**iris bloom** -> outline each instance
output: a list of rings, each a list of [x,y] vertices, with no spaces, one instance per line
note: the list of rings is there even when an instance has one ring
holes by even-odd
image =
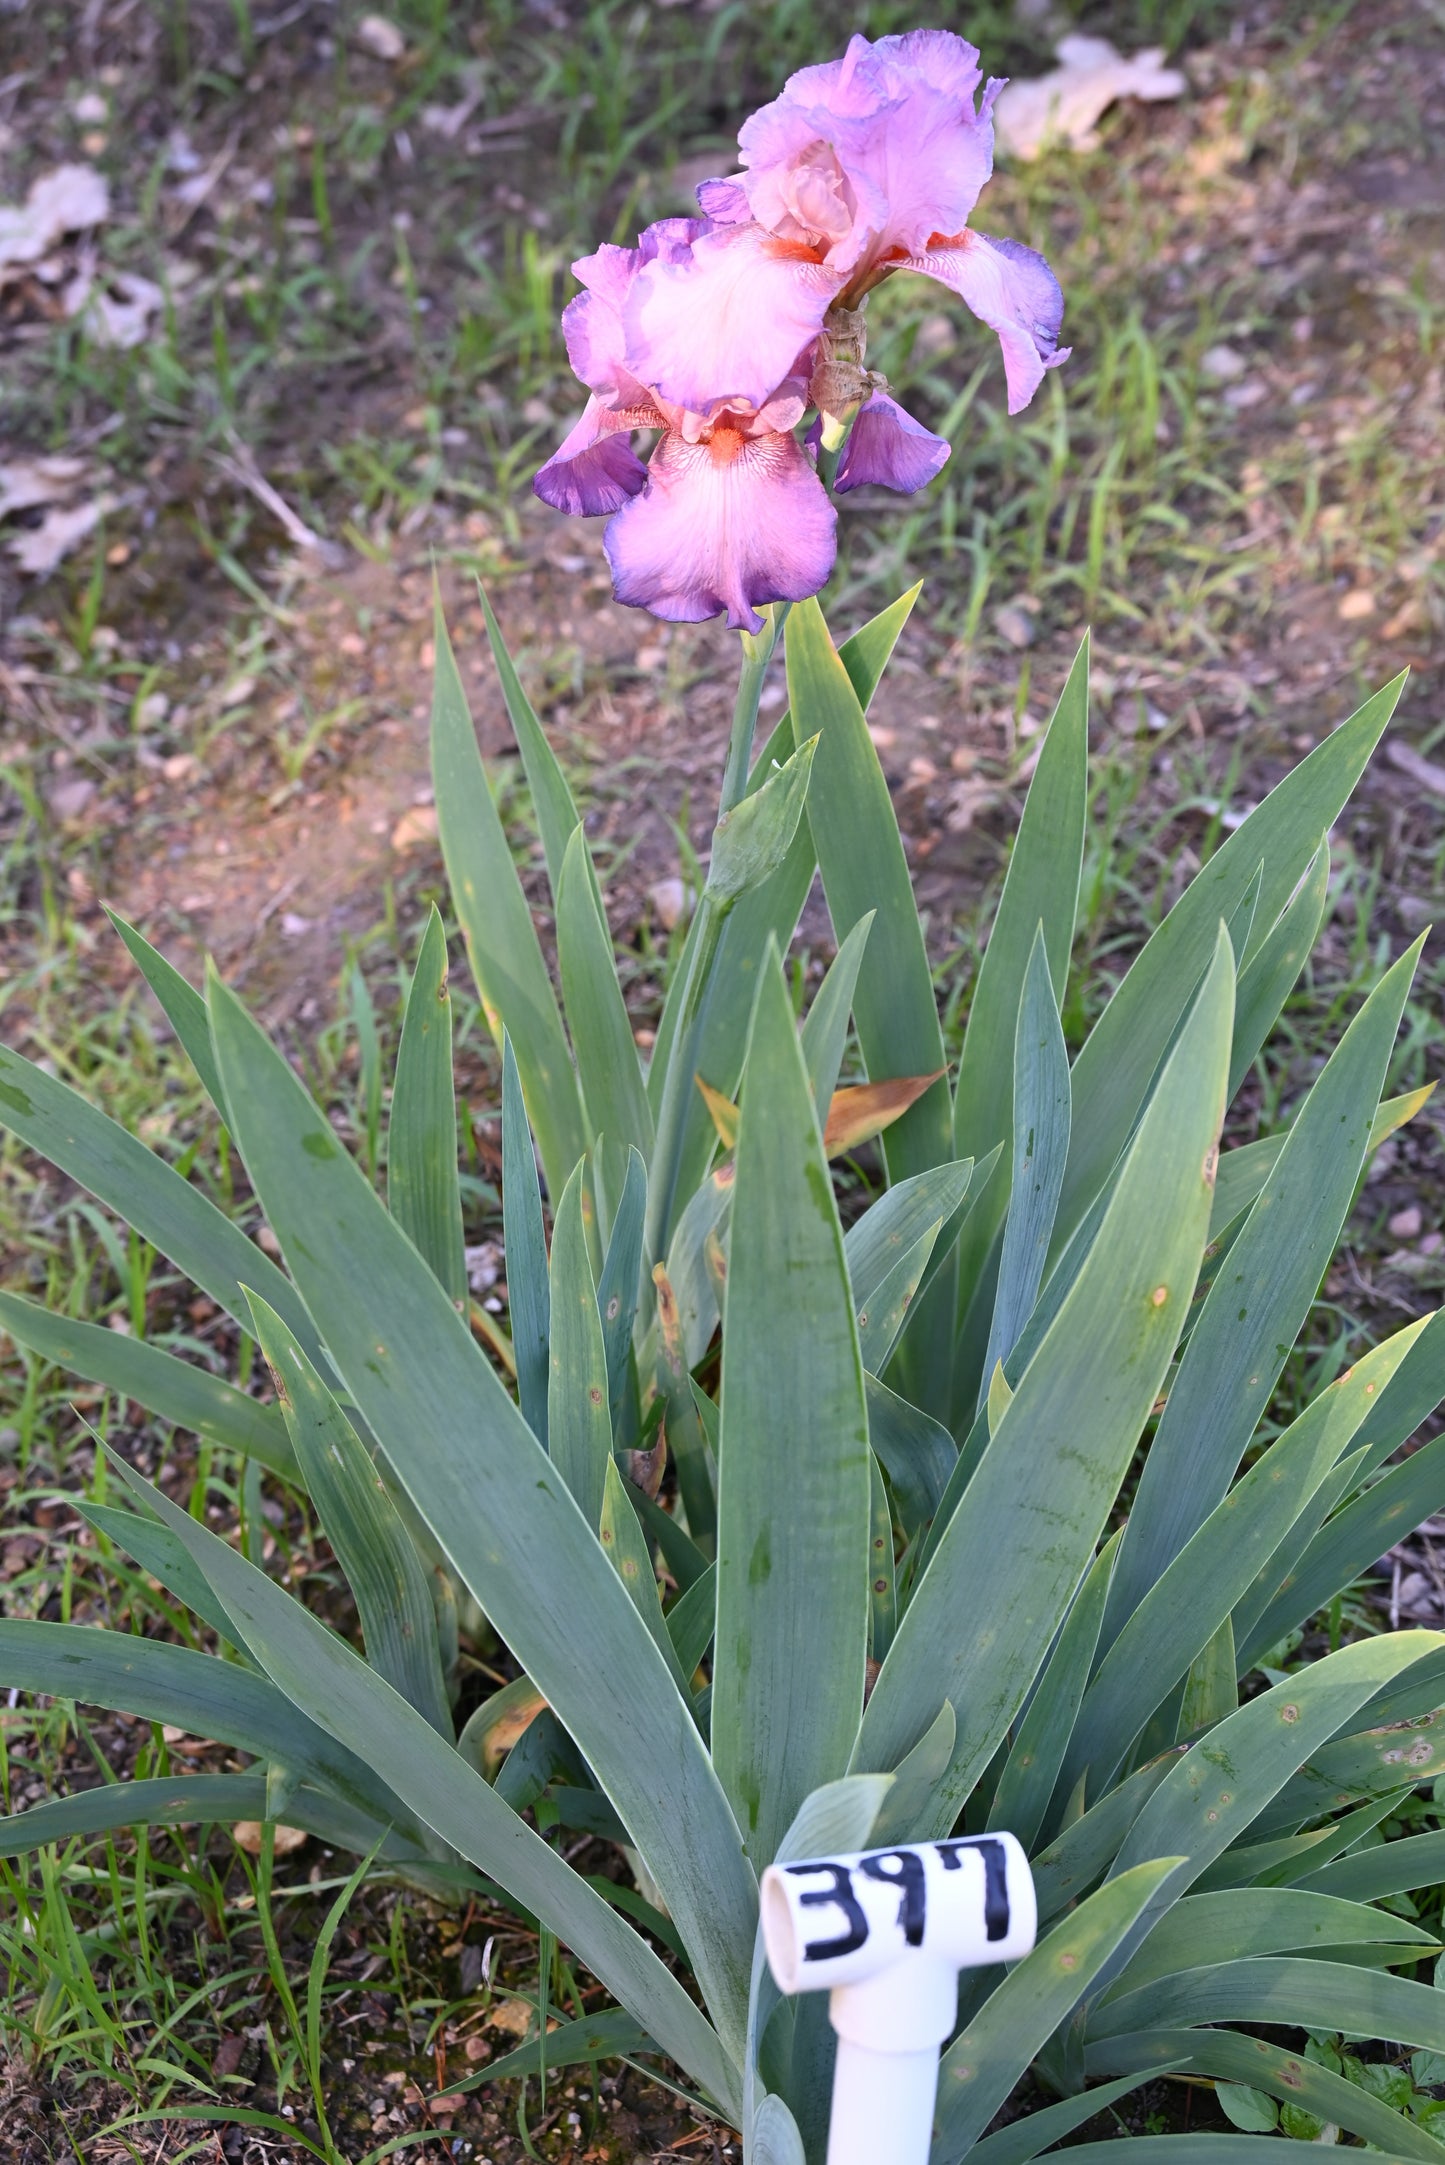
[[[900,269],[921,273],[954,290],[1001,339],[1011,413],[1027,405],[1047,369],[1068,357],[1057,345],[1064,304],[1045,260],[1020,244],[976,235],[966,224],[991,173],[993,81],[982,87],[976,49],[947,31],[922,31],[872,42],[855,35],[842,60],[796,72],[779,98],[749,118],[739,135],[742,173],[699,188],[704,218],[666,220],[643,233],[637,250],[605,247],[573,267],[586,290],[563,315],[570,360],[591,394],[585,413],[534,483],[542,499],[569,513],[615,513],[605,539],[618,599],[689,622],[726,611],[730,624],[757,630],[757,604],[816,593],[833,567],[835,514],[813,464],[818,444],[841,451],[833,483],[839,494],[869,482],[914,492],[949,458],[949,445],[908,415],[866,367],[864,302],[870,289]],[[649,467],[633,451],[629,436],[640,427],[663,432]],[[805,450],[792,432],[810,406],[819,414]]]
[[[573,267],[585,290],[564,311],[563,326],[571,365],[591,393],[585,413],[533,483],[539,497],[571,514],[614,513],[604,538],[618,599],[672,620],[697,621],[726,612],[730,625],[759,632],[758,602],[807,597],[826,583],[834,561],[836,515],[809,455],[793,433],[808,406],[808,372],[783,374],[756,397],[726,392],[687,403],[659,390],[653,356],[628,333],[638,279],[655,263],[684,261],[707,221],[675,219],[648,228],[636,250],[607,245]],[[649,466],[631,448],[631,432],[645,428],[663,431]]]

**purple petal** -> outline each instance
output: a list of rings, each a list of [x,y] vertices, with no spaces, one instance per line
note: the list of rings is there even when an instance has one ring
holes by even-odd
[[[920,83],[960,102],[966,100],[972,105],[981,79],[978,48],[951,32],[935,29],[924,29],[878,39],[873,48],[876,61],[882,65],[891,86],[902,87]]]
[[[730,625],[756,632],[762,628],[757,606],[767,601],[801,599],[816,593],[827,580],[834,562],[836,514],[805,453],[790,434],[748,436],[718,428],[708,443],[688,444],[673,431],[664,435],[652,459],[646,488],[609,525],[605,538],[617,600],[674,621],[699,621],[726,612]]]
[[[1067,360],[1071,349],[1056,347],[1065,307],[1060,286],[1042,256],[1012,240],[991,240],[970,231],[945,244],[912,255],[905,266],[937,280],[959,295],[980,320],[998,333],[1003,351],[1008,391],[1008,410],[1012,415],[1027,406],[1047,370]]]
[[[706,179],[695,190],[697,200],[706,218],[717,224],[731,225],[749,222],[752,215],[745,190],[739,177]]]
[[[567,438],[533,480],[534,494],[552,507],[570,515],[599,515],[617,512],[644,487],[648,470],[631,448],[629,433],[632,426],[645,425],[630,414],[612,415],[594,395]]]
[[[854,37],[843,60],[795,73],[781,96],[745,122],[739,139],[748,197],[757,221],[780,236],[822,246],[829,266],[843,274],[880,265],[893,253],[923,251],[935,235],[961,232],[992,170],[991,86],[979,111],[974,108],[980,79],[977,50],[949,32],[924,31],[877,41]]]
[[[635,249],[606,244],[571,267],[585,289],[563,311],[562,323],[569,359],[579,379],[611,405],[635,406],[647,398],[645,385],[628,365],[623,314],[637,277],[650,263],[687,261],[693,239],[709,229],[705,220],[677,218],[657,222],[643,232]]]
[[[925,486],[949,459],[951,448],[947,440],[932,434],[887,395],[875,392],[858,412],[838,463],[834,484],[835,494],[873,483],[904,493],[913,493]]]
[[[628,358],[634,374],[671,405],[705,414],[722,402],[742,402],[758,409],[769,399],[816,337],[840,283],[814,259],[752,226],[709,228],[692,243],[684,257],[669,261],[659,258],[636,276],[624,312]]]

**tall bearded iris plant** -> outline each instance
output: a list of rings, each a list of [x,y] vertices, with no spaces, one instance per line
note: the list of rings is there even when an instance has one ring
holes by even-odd
[[[818,447],[840,453],[833,486],[840,493],[870,483],[912,494],[949,458],[949,446],[905,412],[866,364],[866,301],[872,289],[896,272],[919,272],[954,291],[1001,340],[1011,413],[1026,407],[1047,370],[1068,357],[1058,346],[1063,297],[1043,257],[1013,241],[988,240],[967,226],[992,167],[992,105],[1001,83],[982,84],[976,49],[948,31],[923,31],[876,41],[856,36],[841,61],[802,70],[739,133],[741,174],[701,184],[701,219],[668,219],[646,230],[635,249],[606,247],[573,266],[585,289],[563,316],[570,362],[591,395],[583,415],[534,483],[543,501],[574,515],[614,514],[605,539],[618,600],[687,622],[725,613],[732,626],[760,631],[759,606],[809,597],[825,584],[834,563],[835,517],[815,464]],[[663,431],[648,466],[630,448],[633,431]],[[805,445],[795,433],[814,414]]]
[[[1030,1854],[1043,1931],[1023,1960],[970,1973],[941,2066],[933,2165],[1025,2165],[1141,2083],[1177,2074],[1255,2133],[1183,2137],[1182,2165],[1280,2165],[1280,2137],[1346,2133],[1391,2160],[1438,2157],[1407,2077],[1347,2041],[1445,2055],[1436,1898],[1396,1899],[1445,1879],[1445,1635],[1387,1632],[1305,1660],[1300,1635],[1393,1542],[1445,1504],[1445,1443],[1396,1456],[1445,1394],[1445,1318],[1415,1318],[1299,1404],[1279,1391],[1371,1153],[1430,1093],[1384,1094],[1418,947],[1387,968],[1278,1134],[1221,1150],[1221,1128],[1309,954],[1327,909],[1330,831],[1393,711],[1398,684],[1374,695],[1236,826],[1135,957],[1072,1061],[1063,1027],[1087,823],[1087,654],[1071,670],[1039,753],[952,1070],[902,844],[866,719],[914,596],[833,644],[814,596],[832,566],[834,516],[814,450],[839,451],[833,486],[920,487],[948,453],[866,371],[865,297],[898,271],[942,280],[998,332],[1015,408],[1061,358],[1059,289],[1038,256],[968,228],[990,166],[990,91],[961,39],[923,31],[803,71],[742,130],[740,174],[702,189],[703,212],[586,259],[566,335],[589,405],[537,484],[564,511],[604,515],[619,598],[684,621],[723,613],[744,632],[744,667],[706,881],[645,1065],[624,1002],[597,872],[569,785],[487,614],[545,856],[556,970],[538,940],[440,620],[432,741],[439,832],[470,965],[499,1051],[508,1331],[468,1307],[443,920],[432,912],[406,1001],[384,1139],[384,1196],[283,1056],[213,975],[202,998],[129,926],[120,930],[238,1146],[281,1264],[191,1181],[38,1065],[0,1049],[0,1118],[153,1243],[262,1347],[275,1390],[223,1379],[179,1352],[0,1294],[0,1326],[39,1363],[73,1368],[305,1492],[355,1596],[364,1650],[119,1458],[127,1508],[76,1505],[195,1614],[195,1647],[61,1623],[0,1619],[0,1686],[109,1704],[231,1745],[239,1772],[106,1783],[0,1821],[5,1852],[144,1822],[281,1819],[438,1893],[506,1901],[559,1936],[591,1983],[563,2026],[529,2038],[474,2082],[627,2055],[742,2132],[748,2165],[820,2165],[832,2038],[815,2000],[778,2001],[758,1944],[758,1878],[772,1862],[1007,1829]],[[838,950],[798,1027],[788,948],[818,877]],[[877,1194],[844,1229],[828,1159],[878,1136]],[[754,757],[758,694],[786,603],[787,712]],[[1087,2165],[1128,2165],[1106,2139]]]

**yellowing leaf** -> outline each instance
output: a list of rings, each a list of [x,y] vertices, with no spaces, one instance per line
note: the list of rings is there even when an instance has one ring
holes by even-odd
[[[722,1093],[711,1086],[698,1073],[695,1077],[697,1087],[703,1098],[724,1148],[730,1150],[736,1147],[739,1122],[739,1110],[736,1104]]]
[[[941,1068],[927,1075],[897,1078],[836,1090],[831,1098],[824,1134],[827,1156],[835,1157],[867,1141],[903,1115],[947,1071]]]
[[[990,1437],[994,1433],[1014,1394],[1006,1378],[1001,1359],[995,1363],[987,1394],[988,1420]]]

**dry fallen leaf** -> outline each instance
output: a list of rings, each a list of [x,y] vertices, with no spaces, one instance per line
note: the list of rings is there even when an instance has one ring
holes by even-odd
[[[659,879],[648,888],[647,895],[662,929],[670,932],[691,909],[692,897],[680,877],[673,876]]]
[[[1021,159],[1034,159],[1050,143],[1084,151],[1095,146],[1095,126],[1108,107],[1124,96],[1153,102],[1180,97],[1188,86],[1181,72],[1163,66],[1164,48],[1149,48],[1125,57],[1106,39],[1071,34],[1056,45],[1060,66],[1038,79],[1012,79],[1001,93],[994,108],[995,137],[998,150]]]
[[[68,455],[56,455],[0,465],[0,516],[63,500],[70,495],[87,470],[84,458]]]
[[[64,164],[38,177],[29,190],[24,206],[0,206],[0,283],[9,269],[39,262],[66,233],[90,229],[103,223],[109,212],[109,192],[105,177],[89,165]]]
[[[382,15],[373,13],[363,17],[357,25],[355,34],[357,42],[371,55],[384,61],[394,63],[403,57],[405,50],[405,39],[398,27]]]
[[[406,851],[436,836],[438,829],[438,815],[434,805],[411,806],[401,816],[392,830],[390,839],[391,847],[398,852]]]
[[[509,2000],[496,2003],[491,2010],[488,2019],[488,2026],[503,2031],[520,2039],[524,2037],[532,2023],[534,2011],[528,2003],[520,2000]]]
[[[488,2027],[501,2030],[520,2039],[524,2039],[536,2018],[536,2011],[528,2002],[521,2000],[498,2001],[489,2012],[487,2019]],[[557,2018],[551,2017],[548,2022],[549,2032],[559,2027]]]
[[[55,570],[64,557],[93,531],[107,511],[115,507],[116,498],[102,496],[84,504],[64,507],[52,504],[37,526],[15,533],[5,544],[23,571],[34,577],[45,577]]]
[[[152,317],[161,311],[166,295],[157,283],[133,273],[108,271],[103,282],[96,278],[92,269],[81,269],[62,292],[60,305],[68,318],[82,318],[85,330],[94,345],[128,351],[142,344],[148,336]]]
[[[232,1831],[234,1840],[245,1853],[254,1857],[260,1855],[263,1830],[263,1822],[243,1821],[234,1824]],[[274,1853],[277,1857],[292,1854],[304,1845],[308,1838],[307,1831],[279,1823],[274,1823]]]

